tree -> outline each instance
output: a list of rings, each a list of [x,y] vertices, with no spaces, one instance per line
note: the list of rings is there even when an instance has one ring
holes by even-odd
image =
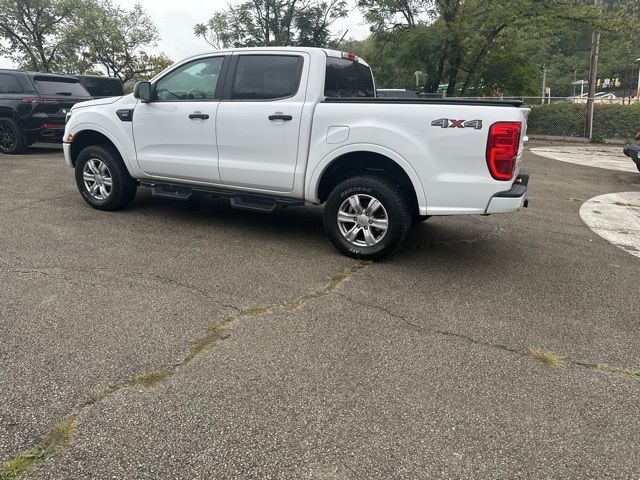
[[[230,48],[277,45],[290,46],[325,46],[331,39],[330,27],[338,19],[347,15],[346,0],[254,0],[235,6],[229,5],[226,10],[215,13],[209,21],[203,24],[197,24],[194,28],[195,35],[201,37],[215,48]]]
[[[604,29],[611,18],[600,13],[587,0],[359,0],[358,5],[371,24],[371,30],[382,52],[392,45],[396,66],[400,68],[423,71],[426,75],[424,90],[435,94],[444,83],[447,96],[485,92],[493,83],[512,90],[512,94],[531,93],[533,86],[531,79],[520,78],[514,81],[512,75],[536,77],[536,64],[544,56],[557,53],[546,45],[569,33],[578,39],[583,31],[589,31],[596,26]],[[571,42],[562,48],[571,47]],[[608,0],[622,2],[626,0]]]
[[[117,77],[124,83],[130,80],[151,77],[171,64],[171,60],[163,54],[153,55],[146,52],[144,48],[156,46],[159,36],[156,26],[139,4],[128,10],[113,4],[111,0],[95,0],[93,9],[85,15],[74,28],[74,36],[83,39],[83,47],[76,52],[71,52],[71,57],[67,63],[81,70],[97,65],[104,69],[108,76]]]
[[[413,28],[417,25],[421,17],[428,15],[433,15],[433,2],[426,0],[358,0],[358,6],[362,11],[367,22],[370,24],[372,32],[379,36],[383,34],[391,33],[398,29]]]
[[[64,49],[73,49],[77,45],[68,32],[79,9],[83,9],[83,1],[79,0],[0,0],[0,41],[0,54],[5,55],[24,69],[38,71],[51,72],[55,70],[57,60]]]
[[[7,56],[21,68],[36,71],[76,74],[94,74],[105,73],[126,82],[132,79],[147,78],[155,75],[173,62],[163,54],[150,54],[145,51],[146,47],[156,46],[159,37],[155,25],[139,4],[128,10],[115,5],[110,0],[0,0],[0,53]]]

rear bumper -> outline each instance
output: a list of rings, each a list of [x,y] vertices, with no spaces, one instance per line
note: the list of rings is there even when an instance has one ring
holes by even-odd
[[[37,142],[53,142],[58,143],[62,141],[65,126],[64,124],[50,123],[44,123],[38,128],[25,130],[26,137],[30,143]]]
[[[508,213],[514,212],[528,206],[527,193],[529,175],[525,170],[521,170],[510,190],[496,194],[491,198],[485,211],[485,214]]]

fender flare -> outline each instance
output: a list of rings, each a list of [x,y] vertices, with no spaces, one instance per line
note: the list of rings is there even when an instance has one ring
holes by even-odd
[[[81,123],[74,126],[69,133],[75,137],[85,131],[91,130],[99,133],[106,137],[114,146],[120,155],[127,169],[132,176],[136,169],[137,165],[131,165],[130,160],[125,153],[126,149],[121,144],[108,130],[98,124],[90,123]]]
[[[418,203],[419,210],[421,215],[426,215],[427,204],[424,189],[421,181],[418,175],[409,162],[396,152],[380,145],[364,143],[358,143],[342,146],[332,151],[320,160],[311,174],[307,178],[305,189],[307,201],[316,204],[320,203],[318,196],[318,189],[322,176],[330,165],[338,158],[348,153],[361,152],[366,152],[375,153],[386,157],[398,164],[407,175],[411,182],[415,192]]]

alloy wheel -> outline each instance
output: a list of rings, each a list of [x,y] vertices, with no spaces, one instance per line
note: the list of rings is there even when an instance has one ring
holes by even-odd
[[[15,148],[17,144],[17,138],[16,133],[10,123],[6,122],[0,122],[0,150],[7,152]]]
[[[361,194],[355,194],[346,199],[341,205],[338,211],[337,219],[340,232],[347,241],[352,244],[361,247],[368,247],[376,245],[383,239],[387,232],[388,226],[388,217],[386,209],[378,199],[369,195]]]
[[[111,193],[113,184],[111,173],[105,163],[99,159],[89,159],[83,167],[83,178],[84,184],[87,190],[92,197],[98,200],[104,200],[108,198]]]

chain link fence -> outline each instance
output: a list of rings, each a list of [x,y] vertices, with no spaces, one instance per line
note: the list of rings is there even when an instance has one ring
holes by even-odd
[[[505,100],[520,100],[527,106],[531,107],[531,113],[528,120],[528,136],[537,135],[559,137],[571,137],[584,139],[588,137],[587,114],[587,97],[581,97],[517,97],[504,97]],[[593,135],[591,140],[597,142],[608,140],[615,140],[624,141],[632,139],[636,132],[640,131],[640,102],[636,98],[631,99],[596,97],[594,104]]]

